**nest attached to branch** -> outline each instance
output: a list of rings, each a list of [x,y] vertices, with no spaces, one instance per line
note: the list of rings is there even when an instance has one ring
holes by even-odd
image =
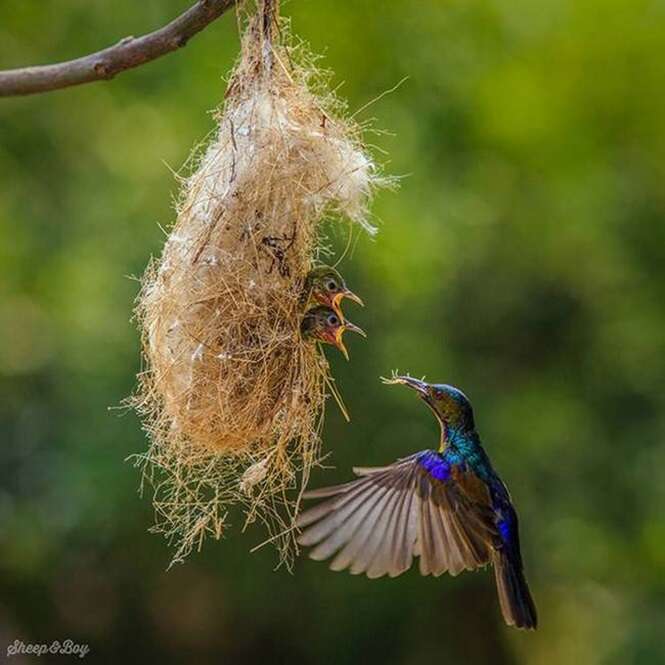
[[[304,310],[303,282],[319,251],[319,223],[330,215],[348,217],[373,233],[367,219],[367,206],[372,188],[381,181],[361,142],[358,125],[340,115],[340,101],[316,88],[317,72],[303,47],[290,47],[285,24],[277,18],[273,1],[265,0],[247,21],[240,58],[230,78],[223,108],[214,115],[217,125],[213,140],[199,157],[193,173],[183,181],[176,222],[168,235],[161,258],[149,264],[143,279],[136,312],[142,334],[146,370],[139,375],[139,388],[134,400],[152,444],[140,460],[145,475],[153,484],[157,529],[176,546],[174,561],[182,560],[209,535],[219,539],[227,524],[227,509],[235,503],[244,505],[247,522],[263,519],[287,564],[293,543],[291,531],[299,495],[290,490],[305,485],[311,466],[319,460],[321,423],[329,379],[327,362],[315,345],[302,339],[299,329]]]

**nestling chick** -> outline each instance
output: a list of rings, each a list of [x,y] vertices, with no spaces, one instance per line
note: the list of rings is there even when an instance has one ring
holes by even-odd
[[[365,331],[342,317],[331,307],[320,305],[310,309],[305,314],[301,326],[301,331],[304,338],[319,341],[323,343],[332,345],[339,349],[347,360],[350,359],[342,338],[345,331],[354,332],[366,337]]]
[[[303,295],[305,302],[313,301],[326,306],[334,310],[340,319],[344,319],[341,309],[341,301],[346,297],[364,307],[363,301],[347,287],[345,281],[337,270],[329,266],[319,266],[310,271],[306,278]]]

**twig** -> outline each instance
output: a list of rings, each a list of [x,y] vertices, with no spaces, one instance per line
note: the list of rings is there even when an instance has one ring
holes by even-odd
[[[164,27],[140,37],[129,36],[112,46],[92,54],[69,61],[55,64],[0,71],[0,96],[11,96],[35,94],[96,81],[110,79],[122,72],[149,62],[186,45],[188,40],[218,18],[235,4],[236,0],[198,0],[192,7]]]

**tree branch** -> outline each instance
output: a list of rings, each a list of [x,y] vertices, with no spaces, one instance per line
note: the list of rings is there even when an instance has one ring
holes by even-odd
[[[190,38],[199,32],[233,6],[236,0],[199,0],[192,7],[165,26],[153,32],[137,38],[131,36],[123,39],[115,45],[92,54],[69,61],[55,64],[0,71],[0,96],[30,95],[101,80],[107,80],[124,71],[141,65],[184,46]]]

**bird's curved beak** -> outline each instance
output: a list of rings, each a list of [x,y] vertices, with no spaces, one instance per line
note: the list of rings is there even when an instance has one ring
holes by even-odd
[[[343,318],[343,315],[341,309],[341,303],[344,298],[347,298],[360,305],[364,307],[364,303],[361,298],[348,289],[346,289],[338,293],[333,297],[332,302],[332,307],[339,316]]]
[[[421,397],[425,398],[429,396],[429,385],[425,382],[409,376],[396,376],[389,382],[393,383],[405,385],[416,391]]]
[[[349,360],[349,354],[343,342],[343,335],[347,330],[361,335],[366,338],[367,336],[363,330],[351,322],[346,321],[343,325],[338,328],[335,335],[335,345],[344,356],[347,361]]]
[[[431,385],[424,381],[419,380],[409,376],[400,375],[396,375],[389,379],[383,379],[384,383],[389,384],[399,384],[406,385],[416,391],[419,397],[423,400],[434,414],[439,422],[442,428],[444,427],[444,420],[436,404]]]
[[[362,299],[357,295],[349,289],[345,289],[340,295],[344,298],[345,297],[358,304],[364,308],[364,303]]]

